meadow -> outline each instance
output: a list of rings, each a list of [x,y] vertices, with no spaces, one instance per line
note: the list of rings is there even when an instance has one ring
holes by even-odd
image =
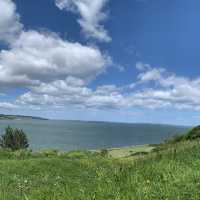
[[[131,154],[127,155],[127,148],[122,149],[126,156],[115,157],[111,152],[103,150],[98,152],[79,151],[67,152],[67,153],[50,150],[41,152],[34,152],[23,150],[13,152],[6,150],[0,150],[0,199],[3,200],[145,200],[166,199],[170,200],[178,199],[183,200],[200,199],[200,142],[197,140],[193,141],[185,141],[175,144],[166,144],[160,148],[156,146],[149,151],[149,146],[138,147],[143,153],[139,154],[137,149],[137,154],[132,154],[134,147],[128,150]],[[148,152],[144,154],[145,148]]]

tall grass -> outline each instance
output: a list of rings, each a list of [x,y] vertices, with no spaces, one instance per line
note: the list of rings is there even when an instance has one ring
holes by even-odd
[[[182,200],[199,199],[200,195],[200,144],[197,140],[192,142],[183,142],[176,145],[172,145],[163,151],[157,152],[144,156],[133,157],[133,159],[118,160],[104,157],[98,154],[86,152],[73,152],[60,154],[55,151],[48,153],[40,153],[22,152],[13,154],[12,152],[0,152],[0,199],[3,200],[150,200],[161,199]]]

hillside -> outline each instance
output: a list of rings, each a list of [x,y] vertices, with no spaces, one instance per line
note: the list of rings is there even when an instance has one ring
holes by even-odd
[[[185,200],[199,199],[200,193],[200,175],[199,171],[200,165],[200,144],[199,140],[184,140],[178,142],[170,141],[156,146],[152,149],[142,153],[148,146],[140,146],[141,154],[132,147],[131,149],[126,148],[122,151],[133,151],[134,153],[124,157],[116,158],[116,151],[120,150],[116,148],[114,154],[105,150],[97,152],[75,151],[66,153],[54,151],[47,151],[40,152],[22,151],[12,152],[0,150],[0,171],[1,175],[0,184],[0,199],[11,200],[67,200],[108,200],[150,200],[165,199],[172,200],[176,199]]]
[[[32,120],[30,119],[39,120],[47,120],[47,119],[39,117],[30,116],[16,115],[10,115],[0,114],[0,120],[17,120],[28,119]]]

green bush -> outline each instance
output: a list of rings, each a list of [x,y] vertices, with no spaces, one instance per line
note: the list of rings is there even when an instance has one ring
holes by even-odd
[[[164,141],[166,145],[167,144],[175,144],[184,140],[185,139],[184,135],[177,135],[179,134],[175,135],[168,139]]]
[[[14,152],[11,152],[12,156],[15,158],[20,159],[24,159],[32,157],[32,151],[31,150],[21,149]]]
[[[58,154],[58,150],[54,149],[44,149],[46,150],[42,150],[39,152],[40,156],[49,157],[56,157]]]
[[[186,139],[184,140],[191,140],[200,139],[200,126],[198,126],[194,128],[187,133],[184,138]]]
[[[108,157],[109,153],[110,152],[106,149],[102,149],[100,152],[100,155],[103,157]]]
[[[21,149],[27,149],[29,146],[28,140],[26,135],[22,129],[14,129],[8,126],[5,130],[5,134],[1,136],[0,141],[0,146],[4,149],[12,149],[10,150],[15,151]]]
[[[175,135],[168,139],[164,141],[164,145],[169,144],[173,145],[174,144],[184,141],[188,141],[189,139],[189,141],[193,140],[200,139],[200,126],[197,126],[187,132],[186,134],[182,135]]]

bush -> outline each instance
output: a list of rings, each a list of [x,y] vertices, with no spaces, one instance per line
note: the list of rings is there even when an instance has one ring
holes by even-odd
[[[100,151],[100,155],[103,157],[108,157],[109,155],[109,151],[107,149],[103,149]]]
[[[26,135],[22,129],[12,129],[12,128],[8,126],[5,130],[5,134],[1,136],[0,141],[0,146],[5,149],[12,149],[10,150],[15,151],[21,149],[27,149],[29,146],[28,140]]]
[[[44,149],[46,150],[42,150],[38,153],[41,155],[45,157],[56,157],[58,155],[58,151],[53,149]]]
[[[185,140],[191,140],[200,139],[200,126],[198,126],[194,128],[188,132],[185,136]]]
[[[166,145],[167,144],[175,144],[180,142],[184,140],[184,138],[185,140],[184,135],[177,135],[179,134],[175,135],[168,139],[164,141]]]

